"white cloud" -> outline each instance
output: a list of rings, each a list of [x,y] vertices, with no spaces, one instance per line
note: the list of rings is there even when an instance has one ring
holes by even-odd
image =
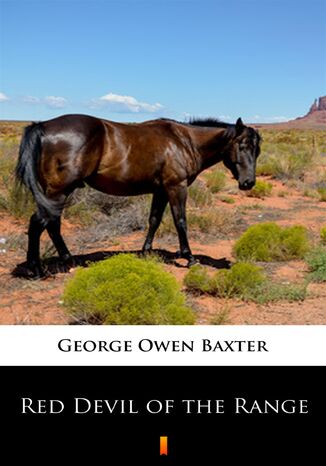
[[[47,105],[52,108],[62,108],[66,106],[68,102],[64,97],[56,96],[48,96],[43,99],[43,102]]]
[[[68,101],[66,98],[58,96],[47,96],[43,98],[38,97],[29,95],[22,97],[22,101],[25,103],[34,105],[41,104],[49,106],[47,107],[56,108],[61,108],[65,107],[68,103]]]
[[[4,93],[0,92],[0,102],[2,102],[10,100],[9,97],[7,97]]]
[[[126,96],[110,93],[96,99],[92,99],[91,104],[92,107],[107,107],[110,111],[118,113],[155,113],[164,108],[160,103],[151,104],[143,102],[140,102],[135,98],[131,96]]]

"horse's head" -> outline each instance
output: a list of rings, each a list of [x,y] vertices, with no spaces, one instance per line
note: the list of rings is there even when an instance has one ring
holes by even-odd
[[[250,127],[245,126],[239,117],[234,128],[234,132],[232,136],[223,160],[225,165],[232,173],[234,177],[239,183],[239,189],[244,190],[250,190],[255,185],[256,179],[256,161],[260,151],[260,137],[257,131]]]

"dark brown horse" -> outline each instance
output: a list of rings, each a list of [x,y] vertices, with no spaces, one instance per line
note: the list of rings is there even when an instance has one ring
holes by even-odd
[[[40,236],[46,228],[62,260],[68,261],[71,256],[60,233],[60,220],[67,196],[76,188],[86,183],[97,190],[113,195],[127,196],[153,193],[153,197],[149,221],[149,229],[143,248],[144,253],[150,251],[155,233],[161,221],[166,205],[170,205],[180,244],[180,256],[187,259],[190,265],[194,263],[187,237],[186,210],[187,188],[203,170],[221,161],[232,173],[239,184],[240,189],[246,190],[254,187],[256,162],[260,149],[260,137],[254,129],[244,125],[239,117],[235,125],[223,123],[212,119],[196,120],[186,123],[165,119],[159,119],[137,124],[122,124],[84,115],[66,115],[47,121],[33,124],[27,127],[22,139],[16,171],[17,179],[30,189],[36,202],[37,210],[31,217],[28,234],[27,266],[31,277],[38,278],[43,275],[40,259]]]

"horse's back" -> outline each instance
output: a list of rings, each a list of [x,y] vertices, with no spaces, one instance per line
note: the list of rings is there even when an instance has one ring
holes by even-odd
[[[44,135],[42,143],[43,151],[41,162],[41,184],[54,194],[70,185],[74,186],[84,180],[94,188],[110,194],[129,195],[152,192],[160,185],[182,182],[188,176],[189,166],[183,132],[185,128],[172,120],[161,119],[148,121],[143,123],[118,123],[86,115],[65,115],[54,119],[43,122]]]
[[[92,116],[80,114],[67,114],[42,122],[42,125],[44,130],[45,136],[49,137],[54,134],[57,137],[63,136],[68,133],[73,137],[74,133],[84,135],[85,138],[95,131],[99,131],[103,128],[103,124],[101,119]]]

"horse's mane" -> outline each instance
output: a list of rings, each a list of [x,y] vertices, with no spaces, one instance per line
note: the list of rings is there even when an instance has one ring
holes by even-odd
[[[228,128],[231,126],[235,126],[228,123],[220,121],[221,120],[214,118],[210,117],[208,118],[191,118],[188,123],[190,125],[194,126],[207,127]]]
[[[233,138],[236,134],[236,125],[231,123],[227,123],[219,120],[219,119],[211,117],[205,118],[197,118],[195,117],[183,122],[169,118],[161,118],[161,120],[170,121],[183,125],[187,125],[207,128],[212,127],[217,128],[221,128],[225,129],[224,137],[229,137]],[[258,131],[252,128],[248,127],[250,131],[254,132],[257,136],[259,141],[261,140],[261,136],[260,136]]]
[[[222,128],[226,130],[223,137],[228,138],[232,138],[236,136],[235,124],[232,124],[220,121],[221,120],[214,118],[211,117],[207,118],[191,118],[187,123],[188,125],[207,128]]]
[[[220,121],[221,120],[214,118],[210,117],[208,118],[191,118],[186,124],[193,126],[208,127],[224,128],[228,131],[225,132],[225,136],[228,137],[234,137],[235,135],[235,124],[228,123]],[[248,129],[250,133],[251,134],[255,133],[259,142],[262,139],[258,131],[253,128],[249,127],[248,128]]]
[[[197,118],[193,117],[195,118],[191,118],[187,121],[181,121],[170,118],[160,118],[160,120],[169,121],[184,125],[196,126],[203,127],[212,127],[230,129],[234,127],[236,125],[229,123],[223,122],[218,119],[212,117],[204,118]]]

